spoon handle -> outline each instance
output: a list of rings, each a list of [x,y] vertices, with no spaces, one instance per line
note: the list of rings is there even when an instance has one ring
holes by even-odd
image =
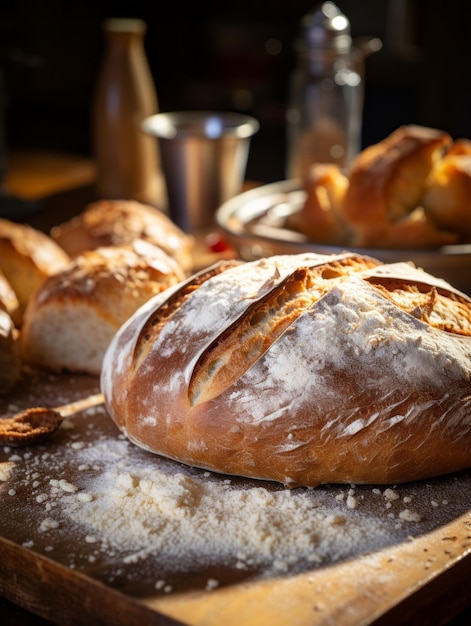
[[[104,403],[104,395],[101,393],[97,393],[70,403],[65,404],[61,406],[55,407],[53,409],[58,412],[64,417],[68,417],[80,411],[100,405]]]

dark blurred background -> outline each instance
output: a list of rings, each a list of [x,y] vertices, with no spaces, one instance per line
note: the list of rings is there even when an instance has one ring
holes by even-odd
[[[90,106],[104,44],[102,25],[105,17],[140,17],[148,24],[145,46],[158,94],[160,110],[203,109],[235,110],[252,114],[260,121],[261,129],[252,141],[247,177],[263,182],[285,179],[285,117],[289,76],[295,62],[293,43],[301,17],[317,4],[311,0],[201,0],[192,3],[173,0],[164,6],[163,1],[37,0],[2,0],[0,4],[0,59],[4,136],[7,149],[30,148],[66,151],[86,155],[91,153]],[[470,77],[471,2],[464,0],[339,0],[335,3],[350,18],[353,37],[376,36],[383,40],[383,50],[367,59],[363,137],[363,146],[379,141],[401,124],[416,123],[443,129],[455,137],[471,135]]]

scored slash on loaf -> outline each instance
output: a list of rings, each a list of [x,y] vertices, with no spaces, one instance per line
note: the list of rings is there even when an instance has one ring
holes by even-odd
[[[328,255],[306,254],[270,257],[249,263],[227,262],[216,265],[163,292],[142,306],[119,330],[105,354],[100,382],[110,416],[131,441],[146,449],[181,462],[222,473],[276,481],[289,485],[315,486],[324,483],[399,483],[457,471],[471,466],[470,442],[471,428],[471,299],[446,283],[406,263],[387,265],[368,257],[350,253]]]

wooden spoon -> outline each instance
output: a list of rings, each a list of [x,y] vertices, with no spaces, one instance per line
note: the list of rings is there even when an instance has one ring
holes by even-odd
[[[103,394],[99,393],[77,401],[54,408],[35,407],[24,410],[13,416],[0,418],[0,443],[6,444],[12,446],[19,446],[32,445],[40,442],[50,437],[59,427],[65,417],[69,417],[82,410],[103,404],[104,400]]]

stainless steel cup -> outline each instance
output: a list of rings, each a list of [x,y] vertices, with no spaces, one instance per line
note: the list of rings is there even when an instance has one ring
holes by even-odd
[[[241,191],[245,175],[251,138],[259,129],[258,121],[247,115],[229,112],[195,111],[181,111],[156,114],[145,119],[142,124],[142,131],[158,139],[162,167],[167,188],[169,217],[181,228],[187,232],[214,224],[215,212],[220,205]]]

